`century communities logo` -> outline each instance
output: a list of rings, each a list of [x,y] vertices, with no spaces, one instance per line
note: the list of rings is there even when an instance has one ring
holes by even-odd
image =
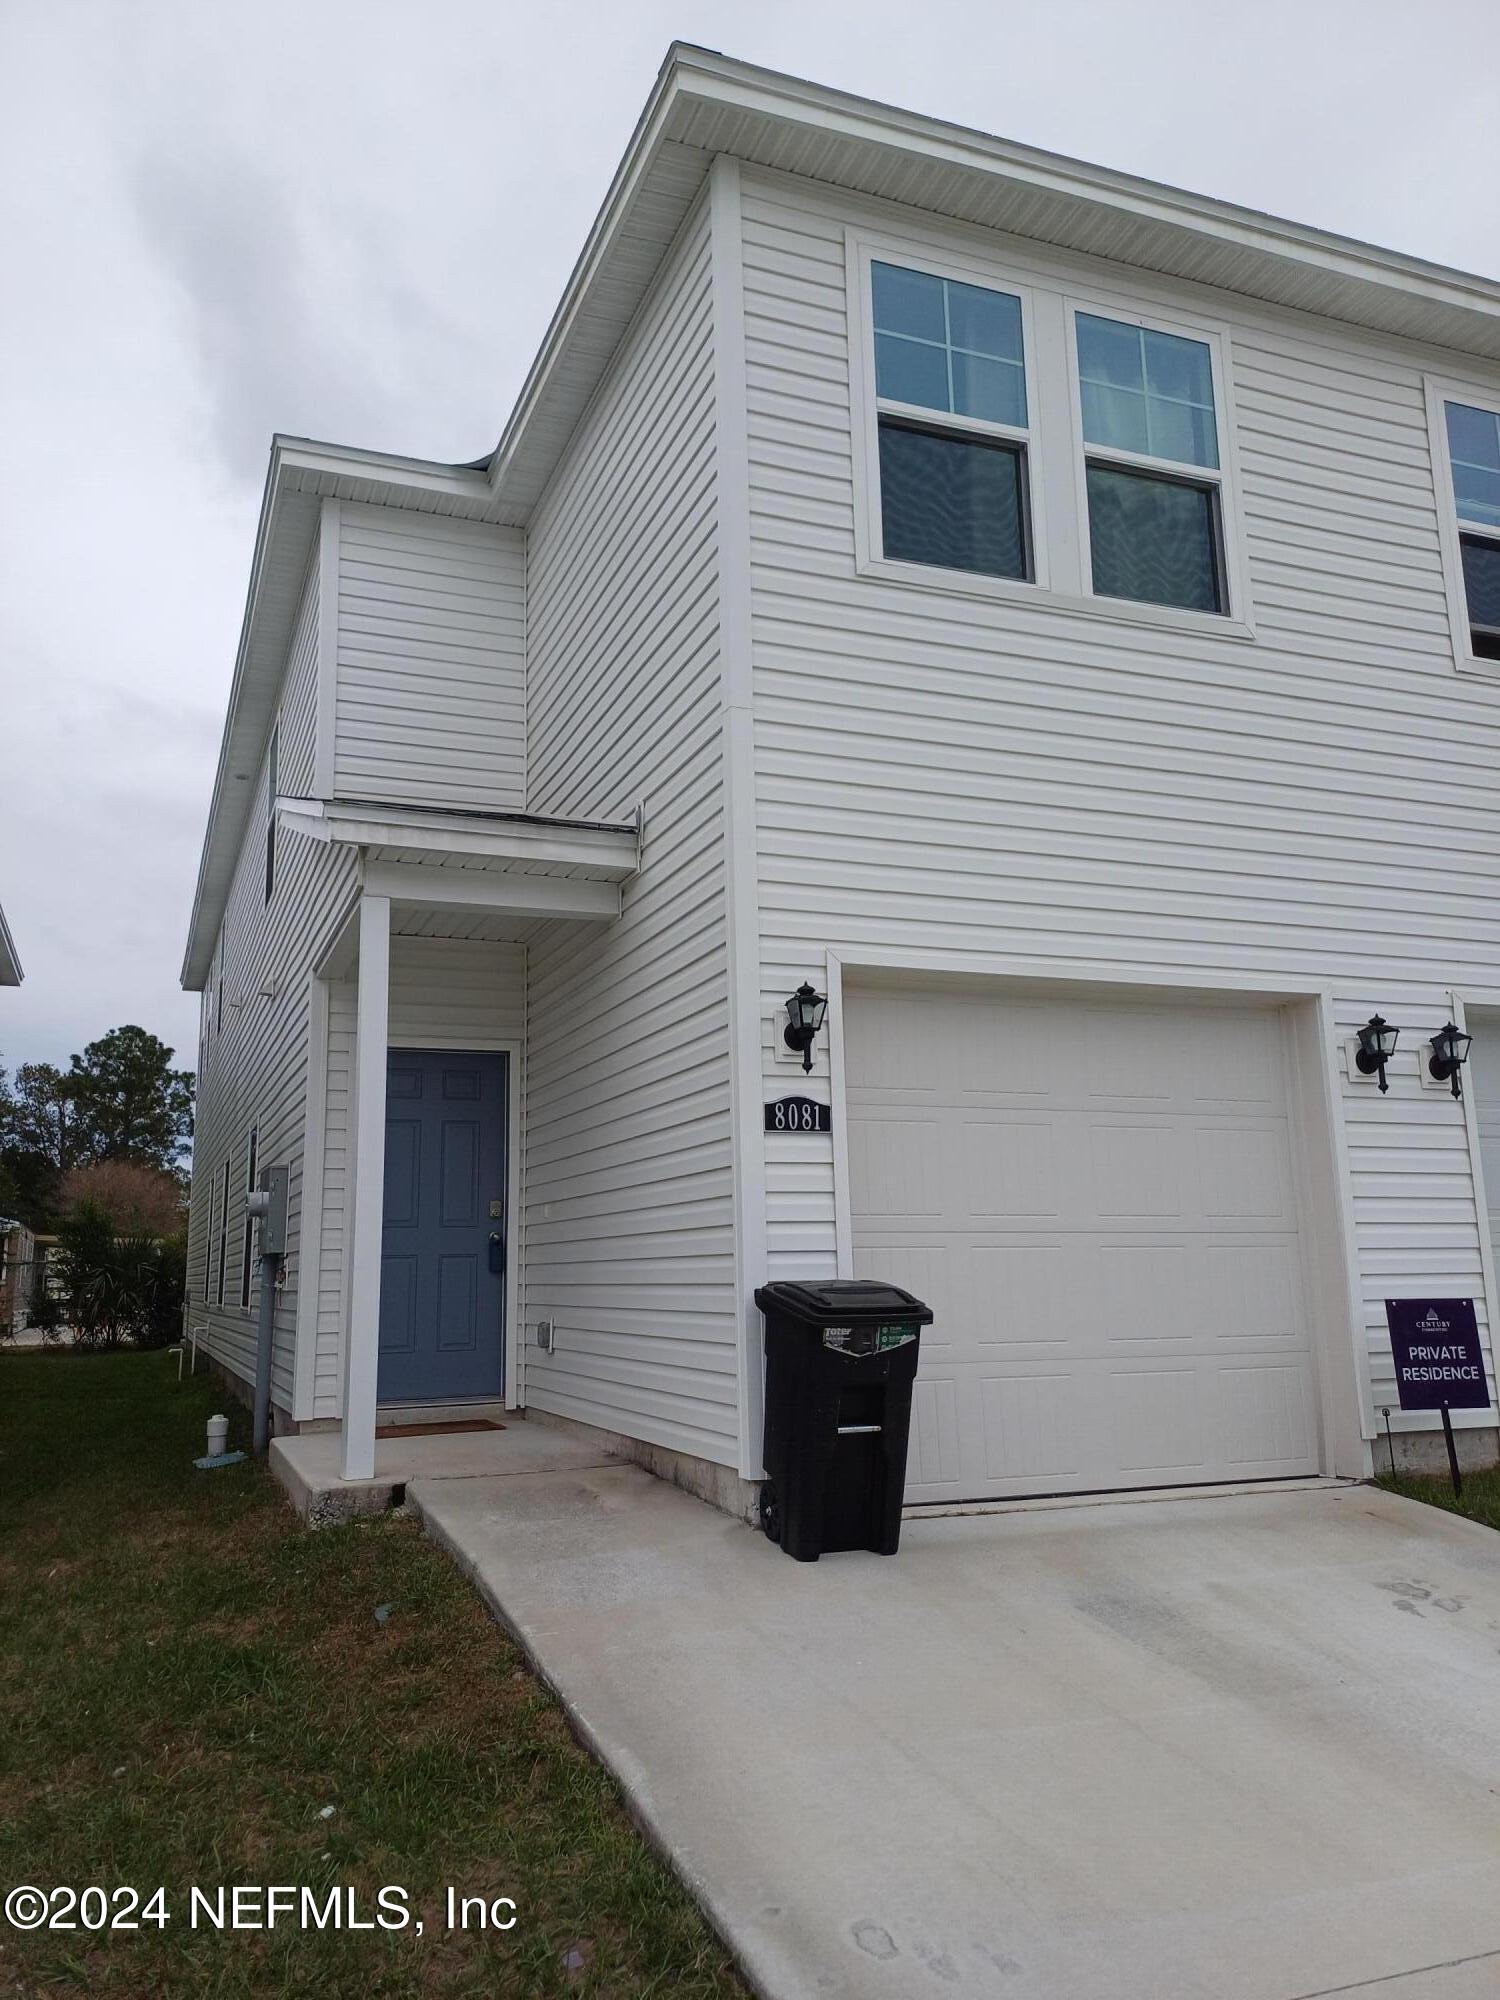
[[[1428,1311],[1424,1317],[1416,1322],[1415,1330],[1428,1337],[1439,1337],[1448,1333],[1451,1322],[1440,1317],[1434,1308],[1429,1307]]]

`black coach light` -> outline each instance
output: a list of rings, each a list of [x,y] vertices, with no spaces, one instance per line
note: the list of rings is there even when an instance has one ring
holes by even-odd
[[[823,1023],[827,1005],[827,997],[819,995],[811,985],[804,982],[786,1003],[788,1023],[784,1031],[786,1045],[802,1054],[804,1072],[812,1070],[812,1043]]]
[[[1429,1061],[1429,1073],[1439,1081],[1451,1081],[1454,1099],[1461,1097],[1459,1073],[1467,1058],[1472,1038],[1450,1020],[1437,1034],[1430,1038],[1431,1055]]]
[[[1389,1024],[1378,1013],[1357,1031],[1359,1045],[1356,1055],[1356,1066],[1362,1075],[1378,1075],[1378,1085],[1381,1092],[1389,1091],[1385,1072],[1387,1062],[1395,1052],[1400,1029]]]

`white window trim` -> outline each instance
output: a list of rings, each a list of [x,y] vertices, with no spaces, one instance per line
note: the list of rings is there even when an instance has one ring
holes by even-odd
[[[988,595],[1027,599],[1050,584],[1046,496],[1039,472],[1043,454],[1034,358],[1038,350],[1033,297],[1029,284],[941,251],[929,252],[897,239],[846,230],[851,253],[846,260],[850,298],[852,389],[858,400],[854,429],[857,447],[862,442],[864,509],[857,509],[856,541],[861,568],[877,574],[945,589],[969,588]],[[1025,522],[1031,577],[1024,581],[889,559],[883,557],[878,429],[882,408],[886,414],[956,433],[1023,445],[1026,468]],[[892,401],[879,403],[875,383],[871,264],[878,261],[1002,292],[1019,299],[1021,314],[1027,422],[1025,429]]]
[[[1500,532],[1478,523],[1459,523],[1444,405],[1450,401],[1500,413],[1500,387],[1425,374],[1424,383],[1442,561],[1454,665],[1457,673],[1500,682],[1500,662],[1475,655],[1470,642],[1470,624],[1459,535],[1470,532],[1500,542]]]
[[[896,234],[853,225],[845,229],[856,571],[897,585],[959,598],[986,599],[1166,630],[1248,641],[1254,638],[1237,452],[1228,329],[1216,321],[1143,312],[1138,301],[1080,289],[1074,284]],[[1021,301],[1028,421],[1027,431],[890,403],[888,413],[996,438],[1026,437],[1032,581],[1023,581],[889,559],[881,551],[881,509],[870,265],[879,260],[1012,294]],[[1228,607],[1222,614],[1099,596],[1092,591],[1081,413],[1073,316],[1077,309],[1199,340],[1210,347],[1221,465],[1214,469],[1162,466],[1175,474],[1218,480]]]
[[[1199,625],[1207,619],[1214,629],[1237,622],[1249,629],[1248,568],[1234,444],[1237,428],[1230,387],[1229,331],[1220,323],[1178,319],[1070,290],[1064,301],[1071,428],[1082,507],[1079,522],[1082,589],[1097,605],[1142,610],[1164,610]],[[1219,536],[1226,604],[1222,613],[1138,605],[1132,600],[1106,597],[1094,591],[1086,477],[1087,462],[1090,458],[1147,473],[1155,472],[1201,486],[1214,485],[1218,492]],[[1083,431],[1082,391],[1077,338],[1077,316],[1081,313],[1198,342],[1209,350],[1219,462],[1218,468],[1197,466],[1085,442]]]

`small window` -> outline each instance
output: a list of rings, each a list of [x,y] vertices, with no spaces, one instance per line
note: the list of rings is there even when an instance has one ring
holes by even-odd
[[[888,559],[1022,580],[1032,576],[1027,494],[1028,409],[1021,300],[1011,294],[876,260],[871,267],[883,555]]]
[[[1475,657],[1500,662],[1500,412],[1446,400],[1444,411],[1455,507],[1459,522],[1459,548],[1470,647]]]
[[[249,1210],[248,1196],[256,1189],[258,1165],[258,1127],[252,1126],[248,1134],[245,1190],[247,1198],[242,1233],[242,1258],[240,1284],[240,1305],[247,1310],[251,1303],[254,1236],[254,1222]]]
[[[279,744],[279,723],[272,728],[267,755],[266,828],[265,839],[265,901],[268,905],[273,896],[275,887],[277,832],[276,807],[278,779]]]
[[[1079,311],[1075,317],[1093,589],[1097,595],[1213,613],[1227,611],[1219,444],[1211,352],[1207,342]]]
[[[214,973],[214,998],[213,1029],[215,1033],[222,1034],[223,1022],[224,961],[225,957],[225,936],[222,927],[217,940],[216,955],[216,965]]]
[[[205,1305],[210,1302],[213,1294],[213,1262],[214,1248],[217,1238],[215,1212],[218,1180],[216,1174],[208,1182],[209,1209],[204,1241],[202,1298]]]
[[[227,1215],[229,1192],[230,1165],[227,1158],[222,1168],[219,1207],[217,1253],[216,1302],[221,1308],[224,1304],[226,1281],[227,1229]]]

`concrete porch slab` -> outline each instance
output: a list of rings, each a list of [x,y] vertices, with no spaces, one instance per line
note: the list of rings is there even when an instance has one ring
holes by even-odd
[[[272,1439],[268,1464],[300,1515],[311,1526],[323,1526],[387,1510],[412,1480],[504,1479],[518,1475],[604,1467],[619,1463],[607,1453],[547,1427],[527,1424],[524,1417],[506,1417],[504,1430],[376,1440],[374,1479],[347,1483],[340,1477],[341,1437],[337,1431],[301,1433]]]
[[[1003,1995],[1005,2000],[1295,2000],[1370,1992],[1370,2000],[1492,2000],[1500,1995],[1500,1542],[1490,1531],[1368,1488],[1348,1487],[908,1522],[899,1557],[841,1556],[797,1566],[751,1530],[626,1464],[514,1480],[414,1481],[407,1497],[517,1635],[724,1934],[760,1995],[873,2000]]]

